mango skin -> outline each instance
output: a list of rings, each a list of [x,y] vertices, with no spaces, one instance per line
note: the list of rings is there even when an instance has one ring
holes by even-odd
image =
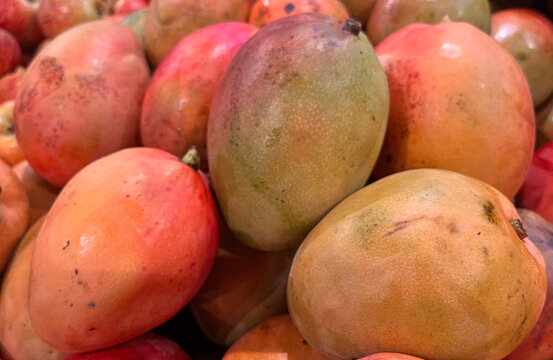
[[[492,37],[497,41],[515,57],[524,72],[531,90],[534,106],[538,107],[548,100],[553,92],[553,24],[546,16],[532,9],[519,8],[504,10],[494,13],[492,17]]]
[[[15,173],[8,163],[0,159],[0,273],[2,272],[20,239],[24,234],[29,223],[29,201],[24,189],[20,181]]]
[[[3,277],[0,295],[0,346],[1,354],[5,360],[32,360],[36,359],[49,360],[60,360],[65,359],[66,355],[51,348],[36,335],[29,318],[28,301],[31,261],[32,255],[34,250],[36,237],[44,221],[44,216],[33,224],[27,232],[15,251]]]
[[[376,4],[377,0],[341,0],[345,5],[352,17],[359,21],[363,24],[367,24],[366,23],[371,11]]]
[[[420,358],[411,356],[409,355],[394,353],[377,353],[379,354],[374,354],[357,360],[425,360]]]
[[[285,314],[268,318],[260,324],[249,331],[237,340],[228,350],[221,360],[278,360],[282,359],[293,360],[328,360],[328,358],[317,352],[305,341],[292,322],[289,315]]]
[[[206,137],[209,109],[215,92],[227,67],[238,50],[258,29],[253,25],[237,22],[230,22],[211,25],[196,31],[184,37],[164,59],[153,75],[145,94],[141,117],[141,136],[143,145],[163,149],[181,158],[192,145],[196,146],[200,154],[200,165],[203,171],[208,170]]]
[[[57,350],[69,353],[89,352],[118,344],[144,333],[168,320],[184,307],[198,291],[207,277],[213,264],[218,243],[217,209],[204,178],[173,155],[158,149],[144,148],[131,148],[114,153],[87,166],[66,185],[50,210],[38,235],[32,261],[29,294],[29,317],[37,334]]]
[[[371,12],[367,22],[367,34],[374,47],[392,33],[407,25],[414,23],[419,23],[436,24],[443,21],[446,15],[450,21],[459,22],[466,22],[472,24],[489,35],[491,28],[491,10],[488,0],[411,0],[407,1],[397,0],[378,0]]]
[[[553,358],[553,225],[547,221],[537,213],[528,209],[518,208],[517,210],[524,224],[529,237],[536,246],[542,255],[546,264],[548,283],[546,301],[542,312],[537,322],[532,331],[517,348],[506,357],[505,360],[549,360]]]
[[[284,17],[299,13],[314,12],[325,14],[335,19],[340,23],[345,22],[350,16],[344,4],[338,0],[269,0],[258,0],[253,3],[249,17],[248,22],[259,27],[263,26],[269,23]]]
[[[437,168],[458,172],[478,179],[495,187],[509,198],[513,198],[522,184],[532,159],[535,139],[535,121],[531,94],[524,74],[515,59],[493,39],[470,24],[450,22],[436,25],[414,24],[405,27],[389,36],[374,49],[387,75],[390,91],[390,114],[386,138],[372,176],[375,180],[400,171],[418,168]]]
[[[220,220],[219,227],[219,246],[213,267],[205,283],[190,303],[190,308],[195,319],[204,334],[212,341],[218,344],[229,346],[250,329],[270,317],[287,312],[286,303],[286,284],[294,250],[286,250],[275,252],[266,252],[253,249],[244,245],[234,237],[224,221]]]
[[[157,67],[174,46],[185,36],[201,28],[218,23],[247,20],[250,7],[250,0],[206,0],[202,1],[192,0],[151,0],[145,20],[143,32],[144,48],[149,60],[153,67]]]
[[[85,23],[74,27],[53,39],[35,58],[24,75],[16,97],[14,115],[16,136],[25,157],[36,171],[54,186],[61,187],[83,167],[95,160],[123,148],[137,146],[140,140],[139,125],[142,102],[149,78],[149,69],[138,39],[131,29],[110,19]]]
[[[25,159],[14,166],[12,168],[16,175],[19,179],[27,195],[29,202],[29,224],[31,225],[48,212],[61,190],[50,184],[37,173],[31,167]]]
[[[356,36],[342,29],[336,21],[322,14],[310,13],[285,17],[261,28],[239,51],[229,66],[210,108],[207,141],[211,180],[222,212],[228,225],[235,235],[247,245],[262,250],[279,250],[297,246],[319,219],[343,198],[364,185],[373,167],[382,143],[388,115],[388,94],[385,76],[369,42],[363,32]]]
[[[342,201],[315,227],[302,244],[294,258],[288,282],[287,295],[290,316],[300,332],[314,348],[335,359],[353,359],[380,352],[397,352],[432,360],[498,360],[510,353],[532,330],[543,307],[547,288],[545,266],[540,253],[527,237],[521,240],[508,221],[520,218],[510,201],[495,189],[480,181],[446,170],[420,169],[398,173],[371,184]]]

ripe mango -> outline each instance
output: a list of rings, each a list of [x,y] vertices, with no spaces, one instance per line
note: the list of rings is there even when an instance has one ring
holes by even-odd
[[[208,159],[213,187],[227,223],[235,235],[247,245],[262,250],[279,250],[297,246],[313,226],[342,199],[364,185],[374,165],[382,144],[388,116],[388,90],[385,75],[366,36],[360,32],[360,23],[350,19],[343,26],[325,14],[305,13],[283,18],[263,27],[243,46],[232,61],[212,102],[208,124]]]

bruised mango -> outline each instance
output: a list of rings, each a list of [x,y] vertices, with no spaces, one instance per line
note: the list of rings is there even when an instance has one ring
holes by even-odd
[[[536,322],[544,304],[546,292],[546,273],[543,257],[524,233],[519,216],[510,201],[496,189],[478,180],[445,170],[421,169],[394,174],[370,185],[350,196],[333,209],[310,233],[299,248],[292,263],[287,290],[288,306],[293,322],[310,345],[333,358],[348,360],[380,352],[396,352],[433,360],[498,360],[510,353],[529,334]]]
[[[350,19],[343,26],[327,15],[308,13],[285,17],[263,27],[242,47],[230,64],[212,103],[208,125],[208,156],[212,183],[224,217],[233,233],[247,245],[263,250],[280,250],[298,245],[312,227],[339,201],[364,185],[374,165],[382,144],[388,116],[388,93],[385,75],[366,36],[360,32],[360,23]]]

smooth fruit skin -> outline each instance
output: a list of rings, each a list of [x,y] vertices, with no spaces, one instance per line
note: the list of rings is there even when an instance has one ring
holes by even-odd
[[[24,72],[25,74],[25,69],[21,67],[17,67],[16,70],[1,77],[0,78],[0,104],[1,104],[9,100],[14,100],[16,96],[16,92],[22,79]]]
[[[27,228],[29,216],[29,202],[21,183],[12,169],[10,165],[2,160],[0,160],[0,272],[3,270],[8,260],[21,237]]]
[[[122,344],[106,349],[91,353],[79,354],[69,356],[64,360],[192,360],[174,341],[152,333],[147,333]]]
[[[248,22],[259,27],[263,26],[269,23],[284,17],[299,13],[314,12],[321,13],[330,16],[340,23],[345,22],[350,16],[344,4],[338,0],[258,0],[253,3],[250,13]]]
[[[477,178],[494,186],[509,198],[513,198],[522,183],[532,158],[535,136],[535,124],[533,106],[527,82],[521,69],[514,58],[493,39],[470,24],[453,22],[434,25],[414,24],[395,32],[376,47],[376,53],[387,75],[390,92],[390,114],[386,138],[373,174],[374,179],[405,170],[419,168],[439,168],[453,171]]]
[[[58,36],[39,53],[26,72],[16,99],[15,114],[15,132],[26,159],[37,172],[53,185],[61,187],[84,166],[101,157],[123,148],[139,145],[139,121],[143,97],[149,80],[149,70],[141,47],[134,33],[128,27],[109,20],[102,20],[79,25]]]
[[[39,27],[37,19],[37,11],[40,4],[41,0],[27,1],[29,0],[2,0],[0,3],[0,28],[7,30],[14,36],[23,48],[31,49],[37,46],[44,37]]]
[[[0,49],[1,53],[0,60],[0,77],[11,72],[16,68],[19,63],[21,59],[21,50],[19,45],[15,37],[10,33],[4,29],[0,28]]]
[[[231,60],[243,44],[257,31],[257,27],[244,23],[232,22],[212,25],[198,30],[183,38],[164,59],[153,75],[146,92],[141,115],[141,132],[142,142],[145,146],[161,148],[181,158],[192,145],[197,146],[201,159],[200,163],[203,170],[208,170],[206,136],[209,110],[214,94],[220,83],[221,79]]]
[[[217,210],[205,178],[174,156],[161,150],[148,148],[133,148],[122,150],[98,160],[80,171],[64,188],[49,212],[38,236],[31,269],[30,298],[29,312],[35,330],[39,336],[58,350],[70,353],[93,351],[121,343],[146,332],[170,319],[190,301],[200,288],[212,267],[218,243]]]
[[[63,360],[67,355],[54,350],[40,339],[34,331],[29,318],[28,305],[29,284],[31,261],[37,235],[44,221],[44,217],[36,222],[27,232],[17,248],[7,268],[2,280],[2,287],[0,293],[0,346],[1,354],[5,360],[33,360],[37,359],[48,360]]]
[[[443,21],[466,22],[470,23],[488,34],[490,33],[491,25],[491,10],[488,0],[377,0],[376,4],[371,12],[367,22],[367,34],[374,47],[392,33],[409,24],[417,23],[436,24]]]
[[[23,160],[24,156],[14,133],[13,120],[14,106],[15,104],[13,99],[0,104],[0,159],[5,161],[12,166]]]
[[[262,250],[280,250],[297,246],[314,225],[339,201],[365,184],[380,149],[385,130],[388,112],[388,96],[385,76],[365,35],[361,33],[357,36],[341,27],[334,19],[322,14],[306,13],[286,17],[264,26],[241,48],[231,63],[213,100],[208,123],[208,158],[212,183],[225,220],[235,235],[247,245]]]
[[[215,343],[227,346],[232,345],[236,340],[253,327],[272,316],[286,313],[286,284],[294,251],[290,250],[275,252],[266,252],[253,249],[244,245],[234,237],[226,224],[221,220],[219,225],[220,233],[219,247],[214,265],[206,281],[198,293],[190,303],[190,308],[197,323],[208,338]]]
[[[250,5],[250,0],[206,0],[202,1],[192,0],[152,0],[149,5],[144,28],[144,39],[145,49],[149,60],[153,67],[157,67],[174,46],[185,36],[201,28],[214,24],[223,22],[246,21],[249,13]]]
[[[549,142],[537,149],[533,156],[532,162],[526,176],[523,184],[517,196],[517,206],[535,211],[549,222],[553,222],[553,142]]]
[[[533,328],[543,307],[547,288],[545,266],[540,253],[527,237],[520,239],[509,221],[520,219],[512,203],[494,188],[480,181],[449,171],[433,169],[417,169],[392,175],[369,185],[341,202],[311,231],[296,253],[288,280],[287,297],[290,316],[300,332],[315,349],[337,359],[353,359],[380,352],[397,352],[432,360],[498,360],[510,353]]]
[[[516,349],[504,359],[507,360],[548,360],[553,358],[553,348],[552,344],[553,336],[553,224],[549,223],[538,214],[527,209],[517,208],[519,214],[530,239],[535,245],[543,256],[546,266],[548,282],[546,300],[544,308],[537,322],[532,331]]]
[[[24,160],[13,166],[13,170],[21,182],[29,200],[29,224],[34,224],[37,220],[48,212],[57,197],[60,190],[49,183],[38,174],[32,168],[26,160]]]
[[[245,334],[234,343],[224,355],[222,360],[278,360],[282,359],[293,360],[327,360],[329,359],[316,351],[305,341],[290,319],[289,315],[280,315],[269,318]]]
[[[96,0],[41,0],[37,15],[38,23],[41,30],[44,35],[49,38],[53,38],[64,31],[82,23],[100,19],[102,15],[98,6]]]
[[[515,57],[522,69],[528,81],[532,95],[534,106],[538,106],[542,104],[549,98],[553,91],[553,23],[546,17],[538,12],[531,9],[518,8],[505,10],[494,13],[492,17],[492,36]]]
[[[379,354],[374,354],[357,360],[425,360],[418,357],[407,355],[395,353],[377,353]]]

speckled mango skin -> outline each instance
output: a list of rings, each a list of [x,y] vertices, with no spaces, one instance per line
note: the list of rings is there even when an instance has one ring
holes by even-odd
[[[390,97],[390,116],[385,140],[372,176],[374,180],[404,170],[419,168],[437,168],[458,172],[481,180],[495,187],[509,198],[513,198],[520,187],[531,162],[535,138],[535,119],[530,91],[524,74],[514,58],[492,38],[470,24],[450,22],[436,25],[412,24],[394,33],[378,45],[375,50],[388,78]]]
[[[373,45],[375,46],[392,33],[407,25],[414,23],[419,23],[436,24],[444,20],[445,15],[450,21],[470,23],[488,34],[490,33],[491,25],[491,12],[490,5],[488,0],[384,0],[378,0],[371,12],[367,22],[367,34]]]
[[[141,147],[125,149],[100,159],[86,167],[66,185],[51,208],[37,237],[32,260],[29,290],[29,315],[36,333],[56,350],[71,353],[94,351],[127,341],[167,321],[185,306],[198,291],[210,272],[216,253],[218,242],[217,209],[202,173],[195,171],[173,155],[161,150]]]
[[[127,27],[111,20],[102,20],[85,23],[74,27],[52,40],[33,61],[24,75],[16,97],[14,115],[15,134],[25,157],[36,171],[54,186],[61,187],[84,166],[101,157],[126,147],[138,146],[140,140],[139,129],[140,114],[143,98],[149,79],[149,69],[136,35]]]
[[[520,218],[508,199],[492,187],[475,179],[444,170],[418,169],[395,174],[369,185],[341,202],[317,225],[303,242],[294,258],[288,282],[287,297],[291,318],[307,341],[316,349],[335,359],[352,359],[380,352],[396,352],[433,360],[499,360],[513,350],[533,328],[544,305],[546,290],[545,265],[540,253],[527,238],[520,239],[508,221]]]
[[[366,37],[361,32],[358,36],[341,29],[341,25],[326,15],[311,13],[290,16],[266,25],[243,46],[231,63],[211,106],[208,124],[208,158],[212,183],[223,214],[231,230],[245,244],[261,250],[279,250],[297,246],[319,219],[342,199],[364,185],[373,167],[382,143],[388,115],[388,94],[385,76]]]

